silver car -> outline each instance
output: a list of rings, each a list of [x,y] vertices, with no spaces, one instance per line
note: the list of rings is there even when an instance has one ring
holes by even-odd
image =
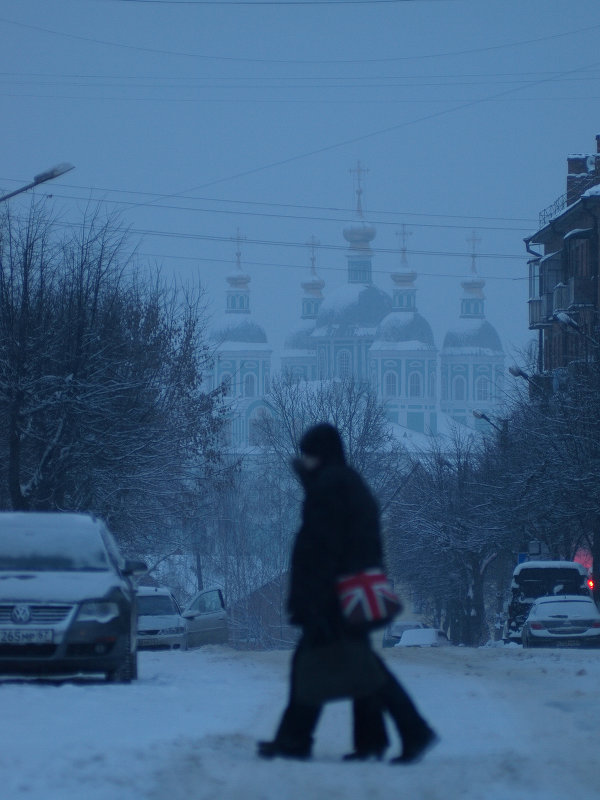
[[[222,592],[218,587],[201,591],[195,596],[185,608],[182,616],[186,619],[188,647],[194,647],[209,644],[227,643],[228,639],[228,619]]]
[[[137,631],[137,640],[138,650],[163,650],[172,649],[187,650],[187,641],[186,622],[182,616],[180,607],[172,592],[168,588],[160,587],[139,587],[137,591],[138,618]]]
[[[562,595],[564,596],[541,597],[534,602],[522,630],[522,642],[524,647],[550,646],[573,647],[600,647],[600,613],[592,598],[578,595]]]

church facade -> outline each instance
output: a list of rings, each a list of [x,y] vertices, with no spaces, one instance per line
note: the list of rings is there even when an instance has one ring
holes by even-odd
[[[373,256],[371,245],[377,230],[363,218],[360,185],[357,191],[356,220],[342,230],[346,245],[346,283],[328,293],[316,270],[315,241],[312,246],[309,277],[303,282],[298,324],[290,332],[279,355],[280,369],[299,380],[313,381],[352,378],[370,383],[399,436],[410,434],[435,436],[453,423],[485,430],[487,416],[497,416],[502,403],[505,355],[498,334],[485,317],[484,280],[476,274],[474,255],[471,278],[462,282],[463,293],[455,325],[447,332],[439,349],[435,345],[432,327],[417,309],[417,273],[408,267],[405,246],[399,270],[391,273],[388,291],[373,284]],[[250,300],[250,276],[242,269],[239,240],[234,271],[227,278],[225,314],[212,330],[216,356],[213,372],[209,377],[212,386],[223,384],[231,400],[229,440],[234,447],[242,448],[254,445],[253,424],[263,409],[269,411],[269,384],[274,356],[265,331],[252,314]]]

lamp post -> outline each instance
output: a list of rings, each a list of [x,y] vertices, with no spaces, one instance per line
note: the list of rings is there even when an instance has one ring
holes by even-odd
[[[588,334],[585,331],[578,322],[565,312],[560,311],[553,313],[553,318],[563,326],[571,328],[593,345],[596,348],[600,348],[600,343]]]
[[[22,187],[0,197],[0,202],[5,201],[14,196],[27,191],[32,188],[38,185],[54,179],[74,169],[74,165],[67,163],[61,163],[45,171],[40,173],[34,177],[32,182]]]
[[[488,415],[481,411],[476,409],[472,411],[473,416],[477,419],[483,419],[494,428],[501,434],[505,431],[490,419]]]

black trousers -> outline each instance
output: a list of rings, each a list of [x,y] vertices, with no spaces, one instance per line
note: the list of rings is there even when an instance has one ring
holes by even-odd
[[[388,712],[397,729],[404,748],[419,740],[429,727],[418,711],[411,698],[393,674],[379,657],[374,655],[379,663],[384,675],[383,685],[375,692],[369,695],[353,699],[354,723],[354,749],[364,752],[383,752],[389,743],[383,717],[384,712]],[[292,658],[289,701],[278,727],[275,739],[283,748],[302,751],[309,755],[313,741],[313,735],[322,710],[322,705],[310,705],[298,702],[294,691],[297,678],[296,662],[299,648],[307,645],[301,641]]]

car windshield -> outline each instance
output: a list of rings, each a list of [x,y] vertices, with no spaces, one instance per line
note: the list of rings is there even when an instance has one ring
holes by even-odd
[[[574,600],[570,601],[552,602],[540,604],[537,609],[536,616],[546,618],[555,617],[584,618],[597,617],[598,613],[593,602],[584,600],[580,601]]]
[[[558,593],[567,594],[577,594],[581,589],[583,578],[578,571],[568,568],[531,568],[522,570],[520,574],[514,576],[514,580],[518,587],[517,592],[528,598],[536,598],[548,594]]]
[[[100,536],[75,530],[66,530],[62,531],[38,529],[34,530],[21,531],[17,533],[4,531],[0,534],[0,571],[23,571],[40,572],[63,571],[105,571],[109,569],[109,564],[107,552]]]
[[[149,616],[160,615],[174,615],[179,613],[173,600],[169,595],[138,595],[138,611],[139,615],[145,615]]]

